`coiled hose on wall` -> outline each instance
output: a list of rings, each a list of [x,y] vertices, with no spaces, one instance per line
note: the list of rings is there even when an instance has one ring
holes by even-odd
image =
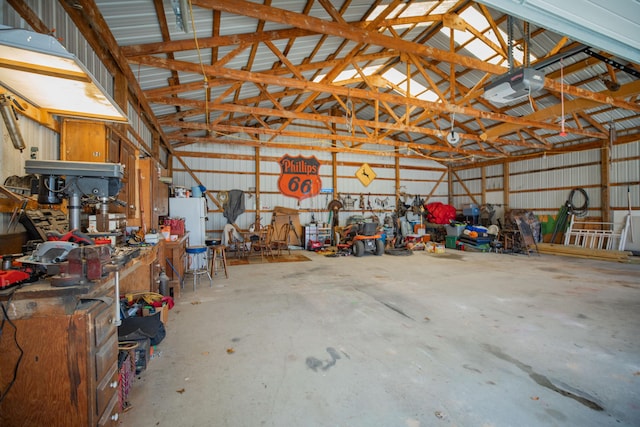
[[[589,202],[589,198],[587,192],[582,188],[575,188],[571,190],[571,191],[567,200],[566,204],[569,209],[569,214],[572,214],[578,217],[582,217],[586,216],[588,212]],[[581,193],[584,199],[583,205],[579,207],[576,207],[573,201],[576,192]]]

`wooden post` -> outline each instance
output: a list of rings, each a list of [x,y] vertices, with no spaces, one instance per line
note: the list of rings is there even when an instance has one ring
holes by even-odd
[[[603,140],[603,146],[601,150],[601,157],[600,161],[601,165],[601,174],[600,178],[601,182],[601,208],[602,222],[612,222],[611,218],[610,195],[610,162],[611,148],[608,140]]]
[[[482,165],[481,170],[481,205],[486,205],[487,202],[486,197],[486,167]]]
[[[260,186],[260,180],[261,170],[260,166],[261,160],[261,156],[260,147],[256,147],[255,150],[255,201],[256,205],[255,214],[255,221],[254,226],[257,231],[260,227],[261,209],[261,205],[260,194],[261,193]]]
[[[505,215],[509,209],[510,210],[509,204],[510,200],[510,173],[509,162],[505,160],[503,164],[503,201],[505,209]]]
[[[453,200],[454,195],[453,194],[454,189],[453,188],[453,167],[450,165],[448,165],[448,204],[452,206],[453,206],[454,201]]]

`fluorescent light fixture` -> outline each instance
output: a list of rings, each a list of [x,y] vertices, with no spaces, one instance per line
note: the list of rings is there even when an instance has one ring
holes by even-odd
[[[0,85],[39,108],[53,114],[64,116],[75,116],[110,121],[127,122],[127,117],[112,99],[74,55],[70,53],[52,36],[0,25]]]

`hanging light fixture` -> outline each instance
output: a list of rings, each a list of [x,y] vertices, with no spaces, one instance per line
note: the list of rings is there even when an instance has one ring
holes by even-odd
[[[446,138],[449,143],[453,146],[457,145],[460,142],[461,138],[460,134],[454,131],[455,117],[455,113],[452,113],[452,117],[450,127],[450,132],[447,133]]]
[[[66,50],[55,37],[26,30],[0,25],[0,84],[22,99],[47,112],[65,116],[78,116],[102,120],[126,122],[127,118],[119,107],[78,59]]]

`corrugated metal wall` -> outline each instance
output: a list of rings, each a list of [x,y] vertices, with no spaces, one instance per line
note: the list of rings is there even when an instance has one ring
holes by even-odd
[[[579,187],[585,190],[589,199],[588,217],[599,219],[603,217],[602,204],[602,154],[605,150],[594,149],[584,151],[538,157],[509,164],[509,174],[507,183],[504,178],[504,166],[500,164],[485,167],[484,176],[485,195],[482,199],[482,168],[473,168],[454,171],[452,200],[454,206],[460,211],[465,204],[473,203],[472,196],[480,204],[504,205],[507,209],[520,209],[529,210],[538,215],[556,215],[561,207],[567,200],[572,190]],[[622,145],[617,145],[611,148],[609,186],[610,211],[628,211],[628,196],[632,207],[640,206],[640,141]],[[510,200],[504,200],[505,187],[508,191]],[[573,203],[582,205],[583,197]]]
[[[337,153],[336,158],[336,174],[337,188],[333,189],[332,164],[332,152],[321,150],[295,151],[272,148],[260,148],[260,181],[256,184],[256,166],[255,162],[256,148],[244,145],[201,144],[188,146],[189,154],[183,156],[189,170],[193,172],[206,188],[209,196],[217,200],[220,192],[238,189],[245,192],[245,213],[239,216],[235,223],[245,230],[255,221],[256,201],[256,188],[260,189],[260,212],[262,224],[270,224],[273,207],[286,207],[300,211],[300,222],[306,224],[314,220],[322,224],[329,221],[328,203],[338,197],[345,207],[339,212],[339,221],[343,225],[350,216],[361,215],[368,217],[375,214],[382,221],[386,215],[393,213],[396,201],[396,168],[394,156],[377,156],[354,153]],[[446,168],[436,163],[426,162],[420,159],[402,158],[399,163],[400,185],[399,191],[412,197],[418,195],[424,199],[431,193],[430,201],[447,202]],[[286,154],[293,156],[315,156],[321,164],[319,172],[323,191],[317,196],[301,200],[282,195],[278,186],[281,170],[278,160]],[[207,228],[212,237],[218,235],[227,222],[220,207],[210,198]],[[173,159],[174,185],[188,188],[196,184],[184,165]],[[356,172],[364,163],[368,164],[377,176],[366,188],[356,176]],[[350,198],[354,203],[353,207],[348,208]],[[364,151],[373,147],[361,147]]]
[[[600,150],[584,151],[550,156],[512,163],[510,166],[509,189],[510,198],[508,204],[511,209],[523,209],[530,210],[538,214],[556,214],[567,198],[573,188],[583,188],[588,194],[590,201],[589,216],[601,217],[600,204],[601,206]]]
[[[0,164],[3,166],[0,170],[0,182],[4,183],[9,176],[22,176],[26,175],[24,168],[25,160],[30,159],[32,155],[37,159],[58,159],[59,147],[59,135],[55,132],[23,116],[19,116],[18,125],[26,146],[22,152],[14,148],[6,128],[3,120],[0,120],[0,130],[1,128],[0,141],[1,146],[0,153]],[[0,214],[0,233],[6,233],[10,215],[4,214]],[[18,224],[16,228],[11,231],[23,231],[22,226]]]

